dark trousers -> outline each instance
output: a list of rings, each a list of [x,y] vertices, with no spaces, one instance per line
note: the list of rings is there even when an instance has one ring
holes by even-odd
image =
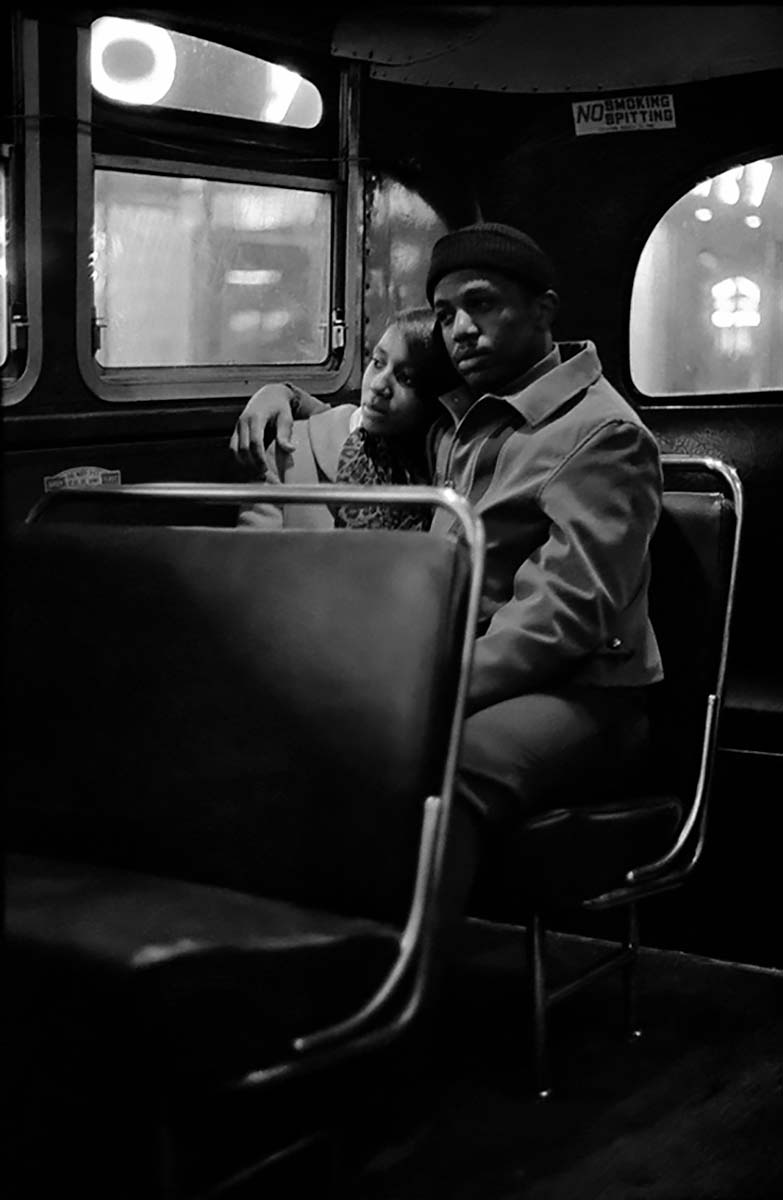
[[[465,721],[457,782],[457,796],[490,825],[500,826],[562,803],[570,805],[608,800],[636,774],[644,770],[649,733],[645,689],[592,687],[522,695],[474,713]]]
[[[507,862],[503,852],[513,845],[513,828],[533,813],[567,805],[609,802],[637,779],[642,779],[649,765],[649,724],[645,689],[632,688],[573,688],[555,693],[525,694],[470,715],[464,725],[450,835],[445,859],[443,920],[448,927],[444,944],[457,944],[465,910],[483,915],[487,883],[492,893],[499,862]]]

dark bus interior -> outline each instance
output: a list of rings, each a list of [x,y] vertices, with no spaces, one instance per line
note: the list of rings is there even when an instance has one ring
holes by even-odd
[[[3,505],[6,529],[21,523],[42,497],[74,487],[179,482],[232,485],[249,482],[228,447],[235,422],[251,394],[265,382],[287,378],[331,404],[356,400],[367,356],[393,310],[423,302],[428,252],[441,233],[478,220],[515,224],[547,248],[559,271],[556,340],[593,340],[608,379],[635,406],[667,455],[717,459],[737,471],[744,497],[743,530],[704,853],[685,884],[640,906],[642,1040],[629,1046],[611,1015],[617,985],[609,980],[560,1006],[552,1019],[554,1095],[539,1101],[522,1029],[524,944],[507,922],[468,921],[440,1003],[402,1044],[287,1092],[260,1118],[269,1150],[261,1173],[238,1170],[258,1133],[258,1113],[242,1099],[216,1117],[189,1112],[187,1137],[231,1165],[229,1186],[120,1186],[124,1167],[58,1092],[30,1092],[59,1133],[50,1144],[12,1131],[14,1183],[19,1200],[52,1194],[60,1176],[79,1194],[82,1169],[95,1157],[82,1196],[281,1198],[309,1190],[359,1200],[588,1200],[771,1200],[783,1190],[779,812],[783,797],[783,625],[776,567],[783,535],[783,12],[774,5],[462,6],[238,5],[17,5],[3,20]],[[137,42],[138,76],[188,42],[200,85],[214,84],[220,103],[178,92],[163,103],[98,84],[89,41],[105,18],[168,30],[159,43]],[[585,964],[616,932],[616,913],[571,912],[553,925],[552,968]],[[240,78],[239,58],[210,77],[205,42],[267,64],[267,107],[245,113],[225,80]],[[47,714],[27,711],[23,719],[46,738]],[[122,86],[133,83],[133,53],[116,74]],[[291,71],[313,86],[286,94]],[[287,116],[273,116],[271,105],[286,95]],[[321,1137],[324,1112],[339,1132]]]

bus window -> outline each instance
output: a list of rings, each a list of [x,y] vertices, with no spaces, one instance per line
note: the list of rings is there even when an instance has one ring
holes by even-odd
[[[669,209],[650,235],[638,264],[632,292],[630,331],[630,366],[633,383],[648,397],[764,392],[783,389],[783,155],[739,164],[695,185]]]
[[[0,72],[0,93],[4,98],[1,122],[0,147],[0,368],[2,372],[2,406],[17,404],[29,394],[39,377],[42,353],[40,251],[41,236],[39,167],[38,88],[38,55],[37,26],[34,21],[21,19],[18,14],[10,19],[10,34],[3,47],[4,71]]]
[[[147,22],[101,17],[82,31],[86,53],[80,85],[79,219],[78,350],[82,377],[102,400],[134,401],[237,396],[280,374],[322,394],[338,390],[350,373],[355,339],[349,331],[359,301],[356,240],[346,234],[359,202],[358,166],[347,148],[355,143],[355,107],[346,101],[351,71],[330,61],[312,65],[317,84],[287,65]]]
[[[329,354],[328,335],[332,193],[194,177],[99,169],[95,170],[94,305],[101,333],[96,349],[97,363],[108,368],[272,363],[279,364],[322,364]]]

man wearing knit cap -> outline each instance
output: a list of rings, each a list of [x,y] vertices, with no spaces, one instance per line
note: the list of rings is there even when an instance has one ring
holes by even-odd
[[[554,343],[550,328],[558,306],[553,265],[540,247],[524,233],[507,225],[481,222],[446,234],[433,247],[425,290],[462,385],[440,398],[442,411],[429,432],[433,483],[449,485],[468,497],[484,520],[487,538],[485,580],[460,764],[459,790],[474,812],[502,829],[516,817],[557,804],[561,796],[571,802],[606,795],[641,758],[647,741],[646,690],[663,676],[658,650],[648,616],[649,544],[661,510],[661,472],[657,444],[636,413],[605,378],[593,343]],[[242,416],[253,411],[255,428],[278,414],[251,401]],[[438,509],[431,531],[447,532],[449,515]]]
[[[484,520],[488,546],[482,610],[464,734],[460,779],[462,794],[491,821],[502,823],[567,798],[570,803],[604,794],[640,761],[647,741],[646,688],[662,678],[660,656],[648,616],[649,544],[660,514],[662,482],[657,444],[634,410],[605,379],[592,342],[554,344],[550,328],[558,306],[553,265],[529,236],[507,225],[484,223],[449,232],[434,245],[426,286],[449,354],[464,383],[440,401],[445,411],[432,430],[433,478],[469,496]],[[431,528],[442,532],[445,519],[438,512]]]

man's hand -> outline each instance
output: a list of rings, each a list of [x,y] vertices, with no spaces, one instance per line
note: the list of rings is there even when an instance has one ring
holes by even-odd
[[[259,479],[269,478],[269,459],[265,452],[265,444],[275,439],[280,452],[293,454],[293,420],[290,391],[286,384],[267,384],[253,394],[238,419],[230,441],[230,448],[241,465],[253,471]]]

